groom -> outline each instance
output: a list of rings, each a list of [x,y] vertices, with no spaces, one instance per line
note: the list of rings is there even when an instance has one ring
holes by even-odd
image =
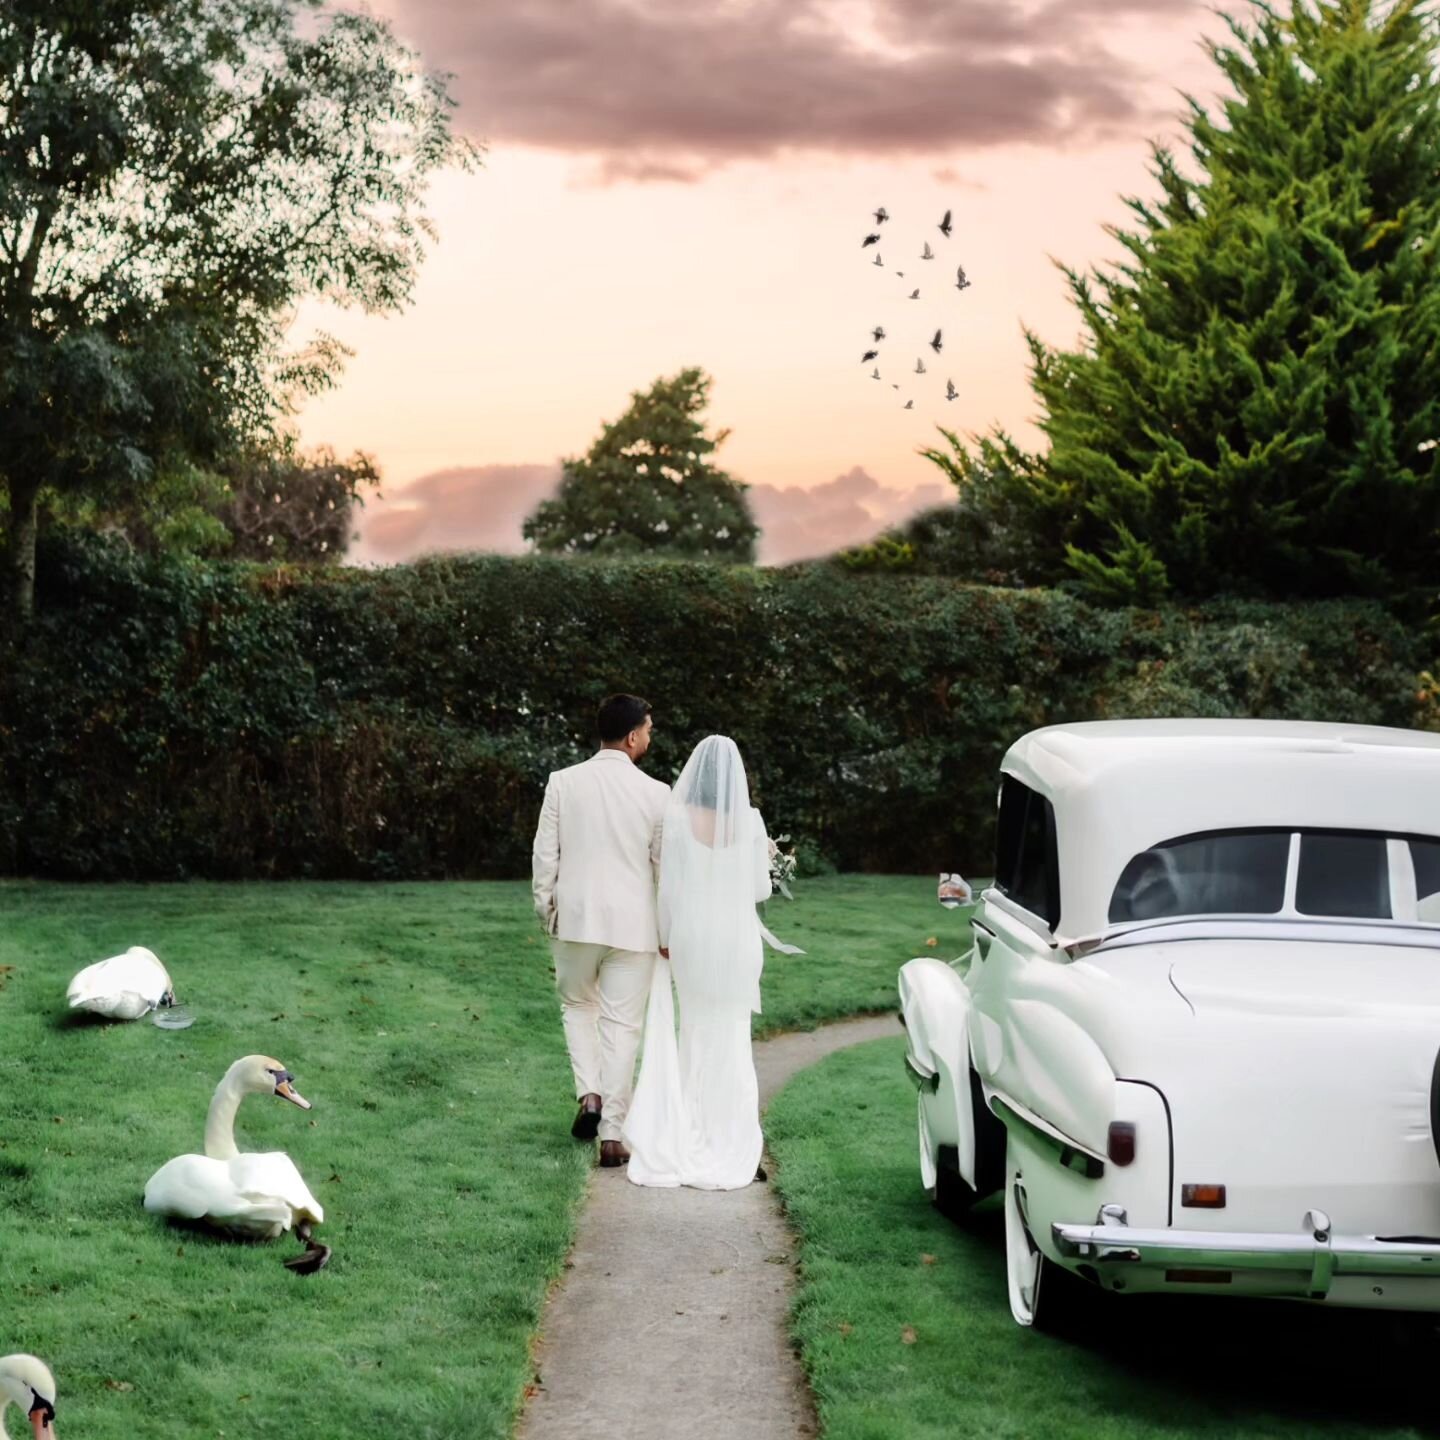
[[[531,854],[535,910],[551,939],[564,1028],[580,1106],[571,1134],[584,1141],[600,1135],[600,1165],[615,1168],[629,1158],[620,1137],[633,1090],[635,1064],[658,942],[656,899],[663,817],[670,787],[644,774],[636,764],[649,748],[653,725],[648,702],[629,694],[614,694],[602,702],[596,719],[601,747],[589,760],[550,774]]]

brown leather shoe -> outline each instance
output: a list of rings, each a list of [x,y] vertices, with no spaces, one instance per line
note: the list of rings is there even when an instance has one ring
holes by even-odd
[[[602,1097],[595,1093],[589,1093],[581,1098],[580,1107],[571,1131],[573,1138],[584,1141],[593,1141],[596,1137],[601,1119]]]
[[[614,1168],[623,1165],[630,1157],[630,1153],[619,1140],[605,1140],[601,1142],[599,1164],[606,1168]]]

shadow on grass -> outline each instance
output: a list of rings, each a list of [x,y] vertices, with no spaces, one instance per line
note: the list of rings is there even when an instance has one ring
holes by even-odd
[[[1368,1435],[1381,1426],[1423,1435],[1440,1435],[1435,1368],[1440,1358],[1440,1327],[1433,1316],[1341,1308],[1312,1303],[1203,1295],[1123,1295],[1087,1288],[1075,1314],[1058,1334],[1023,1333],[1027,1357],[1050,1371],[1054,1384],[1078,1365],[1088,1370],[1085,1389],[1115,1415],[1126,1414],[1141,1423],[1173,1425],[1180,1415],[1214,1426],[1218,1412],[1232,1414],[1236,1434],[1255,1433],[1246,1417],[1265,1411],[1275,1429],[1301,1424],[1306,1434],[1354,1427]],[[992,1304],[1008,1318],[1003,1208],[999,1198],[988,1200],[958,1225],[936,1215],[937,1223],[953,1230],[968,1259],[985,1272]]]
[[[913,1093],[895,1083],[903,1040],[879,1040],[832,1056],[787,1084],[767,1111],[767,1134],[778,1165],[772,1175],[800,1239],[800,1284],[792,1322],[831,1440],[943,1440],[966,1435],[1023,1440],[1176,1440],[1180,1437],[1263,1437],[1267,1440],[1387,1440],[1440,1434],[1435,1375],[1440,1329],[1433,1317],[1221,1296],[1132,1296],[1089,1290],[1059,1336],[1022,1329],[1009,1316],[1002,1204],[992,1197],[957,1225],[939,1215],[918,1184]]]

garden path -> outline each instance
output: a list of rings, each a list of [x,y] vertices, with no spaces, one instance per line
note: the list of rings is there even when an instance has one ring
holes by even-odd
[[[791,1440],[816,1434],[814,1406],[787,1325],[794,1287],[793,1242],[769,1183],[729,1192],[642,1188],[629,1183],[623,1170],[595,1169],[564,1279],[547,1302],[536,1352],[538,1379],[519,1426],[519,1440],[594,1440],[598,1428],[636,1440],[671,1440],[682,1434],[698,1440]],[[762,1108],[791,1075],[838,1049],[899,1033],[896,1018],[893,1013],[847,1020],[754,1043]]]

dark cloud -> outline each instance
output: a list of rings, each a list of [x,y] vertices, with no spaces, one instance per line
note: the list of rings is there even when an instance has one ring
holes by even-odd
[[[433,473],[366,506],[358,527],[360,535],[349,556],[353,563],[397,563],[440,552],[522,553],[527,547],[521,536],[522,520],[558,485],[559,465],[531,464],[459,468]],[[747,494],[762,532],[759,562],[774,565],[822,555],[863,542],[922,509],[950,499],[950,488],[942,482],[902,491],[882,485],[859,466],[814,488],[753,485]]]
[[[1197,26],[1204,7],[1191,0],[874,0],[874,32],[890,50],[860,44],[831,0],[753,0],[722,4],[667,0],[391,0],[400,30],[420,45],[430,62],[453,73],[465,123],[492,144],[524,144],[599,157],[598,179],[690,181],[729,161],[803,150],[879,156],[924,155],[1025,141],[1061,146],[1134,131],[1159,119],[1142,94],[1157,77],[1106,46],[1116,19],[1146,17]]]

